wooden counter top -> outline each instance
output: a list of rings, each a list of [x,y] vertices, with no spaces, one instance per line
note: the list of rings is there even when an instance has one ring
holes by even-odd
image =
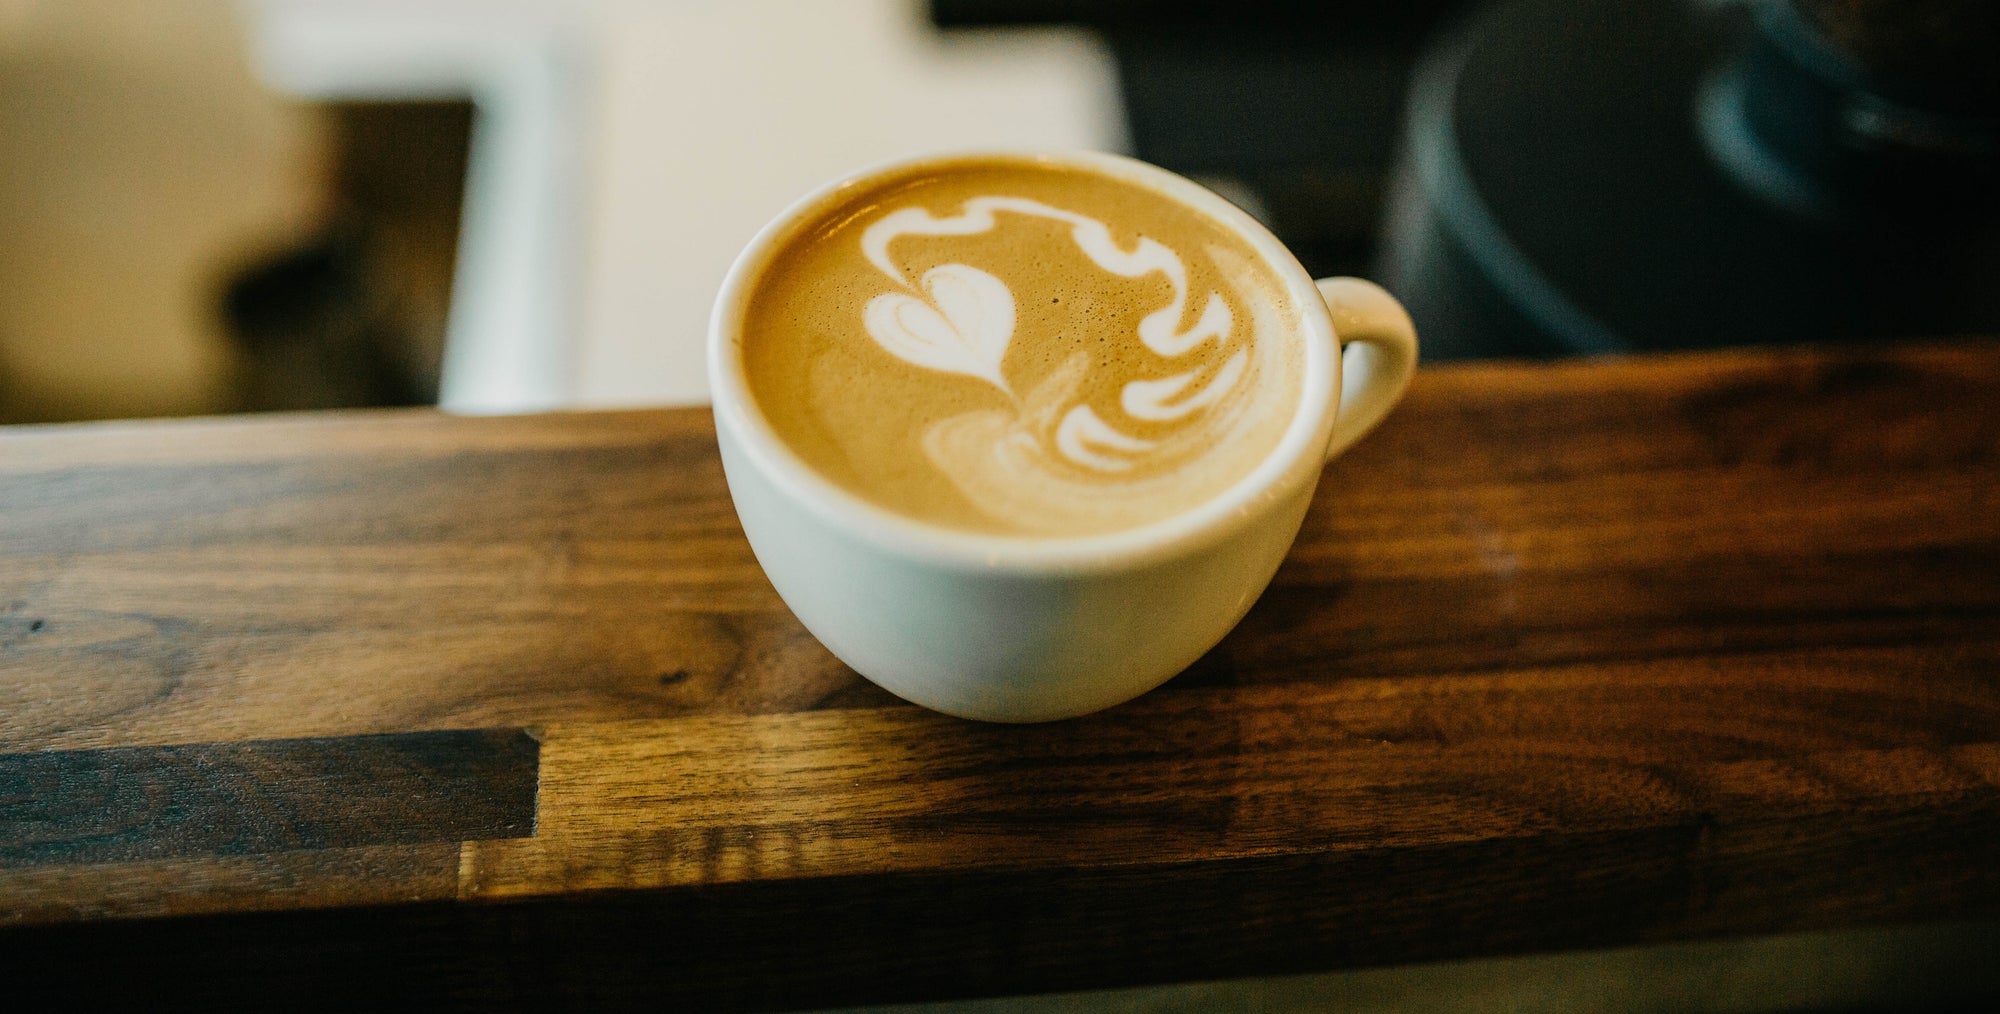
[[[484,1007],[831,1005],[1280,973],[1462,956],[2000,915],[2000,341],[1973,340],[1892,349],[1759,351],[1545,365],[1428,368],[1385,427],[1330,467],[1293,555],[1239,629],[1185,675],[1133,703],[1081,720],[1025,728],[970,724],[900,703],[842,667],[795,622],[766,582],[735,524],[705,409],[471,419],[414,411],[0,429],[0,965],[14,989],[89,1002],[129,975],[164,998],[217,1007],[278,995],[342,1005],[413,994]]]

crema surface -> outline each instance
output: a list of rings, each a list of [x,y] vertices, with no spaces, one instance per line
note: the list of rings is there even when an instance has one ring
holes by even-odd
[[[1140,185],[1100,172],[1023,160],[936,162],[835,194],[782,239],[752,284],[740,340],[751,397],[785,443],[814,470],[863,498],[916,520],[982,532],[1076,536],[1134,527],[1188,510],[1241,480],[1274,449],[1299,403],[1299,310],[1251,246],[1201,213]]]

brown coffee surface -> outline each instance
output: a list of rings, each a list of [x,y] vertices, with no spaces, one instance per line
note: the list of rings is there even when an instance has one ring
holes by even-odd
[[[927,164],[833,194],[784,237],[753,280],[741,335],[743,362],[752,398],[781,439],[816,472],[868,501],[921,521],[980,532],[1078,536],[1133,527],[1186,511],[1228,489],[1270,454],[1289,423],[1300,398],[1299,309],[1251,244],[1204,214],[1154,190],[1101,172],[1022,159],[981,159]]]

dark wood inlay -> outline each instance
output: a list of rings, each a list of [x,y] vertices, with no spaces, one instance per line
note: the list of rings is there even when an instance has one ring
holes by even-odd
[[[0,756],[0,868],[61,864],[91,864],[203,855],[240,855],[283,851],[529,836],[534,830],[540,744],[522,729],[484,729],[6,754]]]

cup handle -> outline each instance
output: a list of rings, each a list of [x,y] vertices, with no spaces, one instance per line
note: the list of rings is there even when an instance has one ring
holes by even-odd
[[[1342,452],[1378,425],[1404,394],[1414,374],[1418,356],[1416,333],[1407,312],[1395,298],[1372,282],[1352,277],[1334,277],[1316,281],[1332,316],[1335,334],[1342,347],[1342,381],[1338,410],[1326,455],[1329,459]]]

